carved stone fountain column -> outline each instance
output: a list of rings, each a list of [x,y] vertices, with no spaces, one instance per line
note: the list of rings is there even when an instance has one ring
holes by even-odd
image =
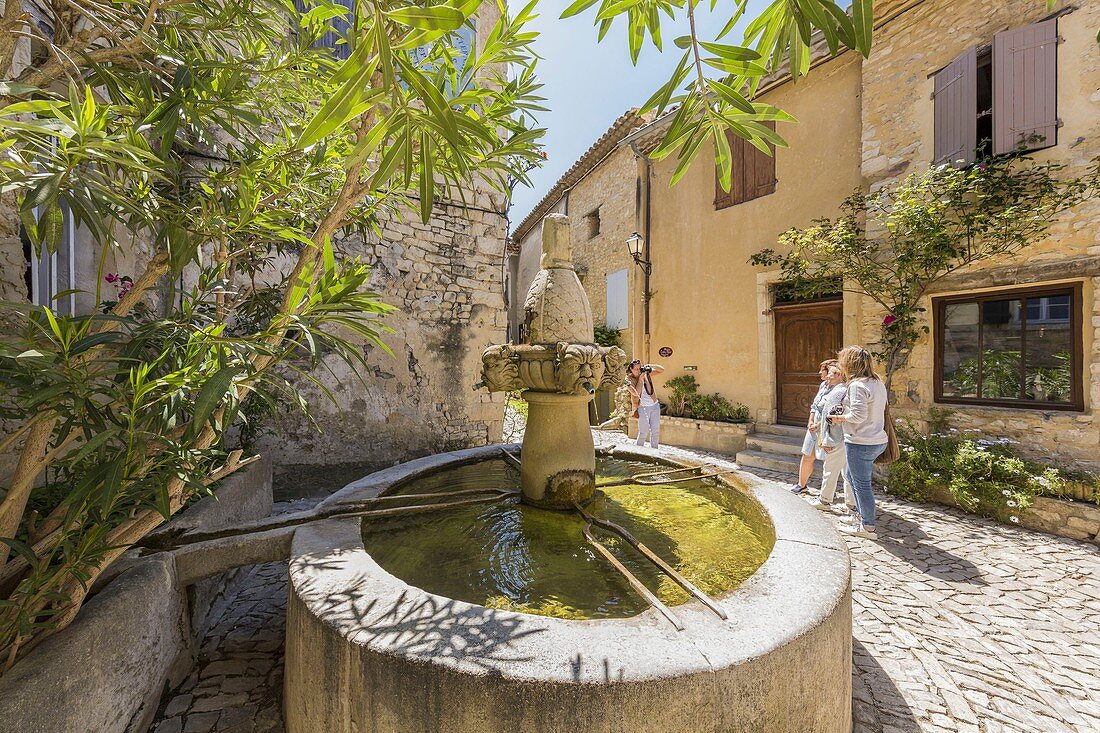
[[[524,502],[550,508],[569,508],[574,501],[585,501],[593,496],[595,484],[595,456],[587,406],[599,386],[620,384],[625,376],[626,354],[619,347],[600,347],[594,343],[591,306],[573,267],[568,217],[553,213],[543,220],[541,268],[528,291],[524,305],[526,344],[490,346],[483,355],[483,382],[490,391],[525,390],[522,395],[530,407],[522,448],[521,487]]]

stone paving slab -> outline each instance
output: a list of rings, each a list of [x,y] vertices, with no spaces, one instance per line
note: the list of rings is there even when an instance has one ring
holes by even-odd
[[[1009,527],[951,509],[880,497],[879,540],[849,539],[853,564],[853,733],[1082,733],[1100,730],[1100,552],[1094,545]],[[180,687],[165,694],[154,733],[271,733],[283,731],[280,709],[287,564],[257,565],[203,642],[197,667]],[[663,456],[700,457],[732,464],[727,456],[662,447]],[[788,484],[793,476],[754,470],[754,474]],[[621,442],[601,433],[602,444]]]

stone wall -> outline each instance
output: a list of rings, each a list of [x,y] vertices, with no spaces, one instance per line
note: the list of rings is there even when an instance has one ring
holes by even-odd
[[[1044,3],[1031,0],[975,0],[966,4],[941,0],[923,0],[876,31],[874,52],[863,64],[862,138],[863,178],[870,190],[897,182],[902,177],[930,165],[933,155],[933,80],[928,76],[946,65],[971,46],[989,44],[995,33],[1036,21],[1047,14]],[[1017,284],[1082,283],[1083,292],[1084,412],[951,405],[954,426],[1017,440],[1024,454],[1100,470],[1100,257],[1100,201],[1093,201],[1068,212],[1057,222],[1045,240],[1031,245],[1017,256],[1001,258],[959,274],[937,288],[936,296],[971,292]],[[1037,161],[1054,160],[1068,163],[1078,176],[1100,153],[1100,62],[1094,32],[1100,24],[1100,3],[1080,3],[1080,8],[1059,18],[1058,31],[1065,41],[1058,47],[1058,114],[1064,125],[1058,132],[1058,145],[1032,154]],[[894,380],[899,416],[922,418],[933,404],[933,338],[925,334]],[[857,305],[862,342],[877,342],[884,313],[866,299]],[[910,3],[877,3],[875,12],[882,16]],[[921,303],[931,314],[930,296]]]
[[[660,443],[701,450],[714,451],[733,455],[746,449],[748,435],[753,432],[754,423],[733,423],[675,417],[662,415],[660,421]],[[632,416],[629,420],[628,436],[637,438],[638,430],[638,420]]]
[[[340,254],[373,263],[371,286],[384,302],[397,307],[382,323],[394,331],[382,335],[392,354],[365,345],[366,370],[360,373],[334,354],[324,357],[324,365],[314,373],[336,399],[331,401],[314,385],[299,382],[301,391],[310,403],[319,432],[298,412],[287,412],[279,421],[280,433],[263,437],[261,446],[278,452],[280,464],[374,463],[383,465],[437,451],[499,441],[503,424],[503,398],[473,388],[479,378],[483,348],[507,339],[502,272],[506,231],[501,200],[481,194],[466,208],[444,204],[426,225],[414,214],[381,223],[382,238],[349,237],[336,245]]]

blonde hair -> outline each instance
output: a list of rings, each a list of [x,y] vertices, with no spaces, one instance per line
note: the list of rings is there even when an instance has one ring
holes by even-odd
[[[837,359],[828,359],[821,362],[819,366],[819,370],[827,370],[834,366],[838,366],[838,362]]]
[[[858,345],[844,347],[837,355],[838,364],[846,380],[861,379],[881,379],[873,369],[873,358],[869,351]]]

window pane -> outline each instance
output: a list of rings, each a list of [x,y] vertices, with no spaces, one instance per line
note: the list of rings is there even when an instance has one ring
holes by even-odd
[[[1032,303],[1041,299],[1029,299],[1025,365],[1026,369],[1025,382],[1027,399],[1045,402],[1071,402],[1072,337],[1070,318],[1070,294],[1043,297],[1043,318],[1031,321]]]
[[[1019,399],[1021,394],[1020,353],[1022,328],[1021,317],[1021,299],[1011,299],[984,301],[981,306],[983,346],[982,381],[981,397],[985,399]]]
[[[948,304],[944,310],[943,343],[943,396],[977,397],[978,361],[978,305],[974,303]]]

